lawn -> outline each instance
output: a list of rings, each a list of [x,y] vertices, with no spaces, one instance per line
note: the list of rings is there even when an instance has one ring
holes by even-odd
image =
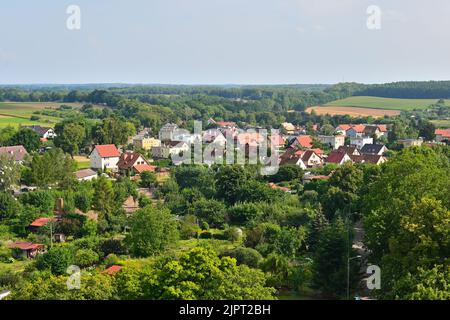
[[[359,96],[355,96],[342,99],[327,103],[326,106],[334,106],[357,107],[379,109],[402,110],[408,111],[409,110],[420,109],[424,109],[438,101],[438,99],[405,99],[383,98],[379,97]],[[446,100],[446,104],[450,106],[450,100]]]
[[[82,156],[75,156],[74,159],[77,165],[77,170],[86,169],[90,168],[90,160],[88,157]]]

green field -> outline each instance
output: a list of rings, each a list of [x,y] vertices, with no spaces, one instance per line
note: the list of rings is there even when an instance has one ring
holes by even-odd
[[[432,123],[438,128],[450,128],[450,120],[431,120]]]
[[[0,102],[0,128],[5,127],[9,125],[17,127],[21,125],[39,125],[49,127],[53,127],[55,123],[59,122],[61,119],[57,117],[42,115],[41,114],[37,115],[40,119],[35,121],[30,119],[34,112],[48,109],[49,110],[55,110],[63,104],[78,108],[83,105],[79,103],[66,103],[44,102]]]
[[[326,105],[331,106],[359,107],[379,109],[402,110],[408,111],[409,110],[420,109],[424,109],[438,101],[438,99],[405,99],[383,98],[379,97],[359,96],[351,97],[327,103]],[[447,100],[445,104],[450,105],[450,100]]]

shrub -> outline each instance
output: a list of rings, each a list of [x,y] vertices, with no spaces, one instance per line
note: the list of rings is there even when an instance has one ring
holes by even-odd
[[[99,261],[99,256],[96,252],[91,249],[79,249],[75,254],[75,264],[79,266],[80,267],[87,267],[91,266],[95,264]]]

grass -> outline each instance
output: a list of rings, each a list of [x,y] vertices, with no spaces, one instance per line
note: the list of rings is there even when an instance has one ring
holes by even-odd
[[[335,106],[358,107],[380,109],[401,110],[405,110],[405,111],[417,109],[424,109],[437,102],[439,99],[403,99],[387,98],[364,96],[355,96],[342,99],[327,103],[326,106]],[[446,105],[450,105],[450,100],[446,100]]]
[[[438,128],[450,128],[450,120],[431,120],[432,123]]]
[[[37,111],[50,110],[57,110],[62,104],[71,106],[75,109],[81,108],[83,104],[79,103],[46,102],[0,102],[0,128],[8,126],[8,125],[16,127],[23,125],[39,125],[49,127],[53,127],[55,123],[59,122],[62,118],[33,113]],[[32,115],[38,116],[40,120],[29,120]]]
[[[75,156],[74,159],[77,165],[77,170],[87,169],[90,168],[90,160],[88,157],[82,156]]]
[[[27,265],[31,263],[33,261],[31,260],[25,259],[27,260],[16,260],[12,263],[6,263],[0,262],[0,274],[7,273],[5,272],[10,272],[19,273],[24,271]]]

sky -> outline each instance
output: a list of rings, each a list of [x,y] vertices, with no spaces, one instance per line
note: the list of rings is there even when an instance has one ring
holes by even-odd
[[[446,0],[181,0],[0,0],[0,84],[154,83],[167,84],[273,84],[359,82],[366,83],[378,83],[408,80],[450,80],[450,1]],[[71,4],[80,7],[80,30],[67,29],[67,20],[74,17],[65,11]],[[378,20],[372,12],[368,14],[367,8],[374,5],[381,10]],[[380,29],[368,28],[367,19],[379,22]]]

